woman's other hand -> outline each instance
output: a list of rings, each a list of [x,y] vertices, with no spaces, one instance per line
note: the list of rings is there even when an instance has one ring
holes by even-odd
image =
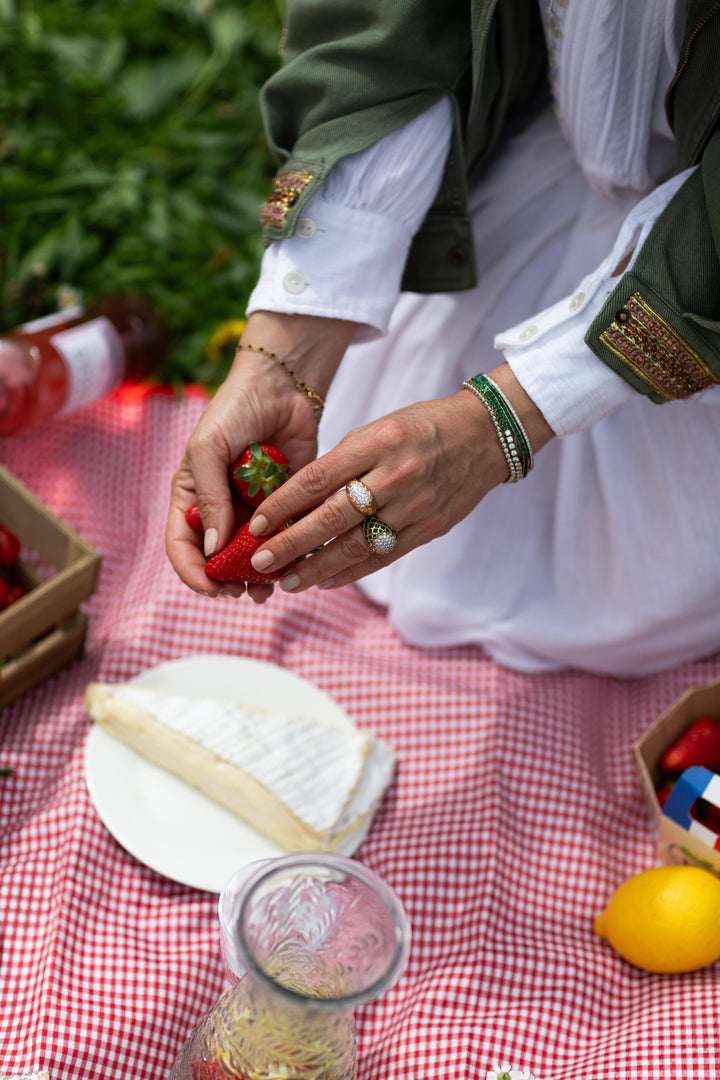
[[[449,530],[475,508],[486,493],[507,479],[510,471],[490,417],[482,403],[469,391],[461,390],[451,397],[413,404],[349,433],[331,452],[305,466],[264,502],[252,518],[251,531],[259,536],[270,534],[291,518],[295,523],[261,547],[251,561],[262,572],[301,559],[281,580],[280,587],[289,592],[299,592],[313,585],[326,589],[345,585],[377,570]],[[355,479],[362,481],[376,498],[376,516],[397,532],[397,545],[391,553],[378,554],[370,550],[362,531],[363,514],[350,503],[344,485]],[[539,450],[554,434],[505,364],[491,373],[520,416],[534,450]]]

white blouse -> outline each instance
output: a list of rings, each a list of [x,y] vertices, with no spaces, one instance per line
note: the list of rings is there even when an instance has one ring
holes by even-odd
[[[672,173],[673,141],[661,104],[676,63],[680,28],[678,6],[671,0],[597,0],[591,4],[570,0],[543,0],[541,7],[550,60],[550,73],[560,125],[589,184],[609,200],[626,198],[632,208],[610,253],[566,298],[541,313],[529,311],[521,324],[498,333],[494,344],[538,407],[559,437],[592,425],[634,395],[634,391],[589,350],[583,335],[615,285],[611,275],[620,258],[639,250],[648,232],[687,174],[655,187]],[[295,236],[272,244],[264,254],[259,281],[250,298],[248,312],[266,310],[343,318],[363,324],[355,341],[371,340],[386,333],[397,300],[409,244],[437,193],[450,140],[452,117],[450,101],[445,100],[365,151],[339,161],[320,192],[309,201]]]

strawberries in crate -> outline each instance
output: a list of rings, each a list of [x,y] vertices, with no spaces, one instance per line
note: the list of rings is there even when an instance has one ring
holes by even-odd
[[[703,766],[714,772],[720,772],[720,718],[706,715],[695,720],[665,751],[660,759],[659,765],[663,773],[670,776],[679,774],[685,769],[695,765]]]
[[[14,533],[4,526],[0,524],[0,612],[25,596],[28,590],[23,580],[19,562],[21,547],[20,541]]]
[[[720,774],[720,717],[709,715],[703,715],[692,721],[666,748],[661,755],[658,762],[659,776],[656,785],[656,794],[661,807],[664,806],[677,779],[685,770],[694,766],[703,766],[712,772]],[[720,832],[720,817],[716,809],[711,806],[709,813],[713,823],[707,823],[715,832],[714,825],[717,825]],[[702,813],[705,808],[701,806],[698,810]]]
[[[0,524],[0,565],[7,567],[14,566],[19,558],[21,546],[19,539],[8,529],[4,526]]]

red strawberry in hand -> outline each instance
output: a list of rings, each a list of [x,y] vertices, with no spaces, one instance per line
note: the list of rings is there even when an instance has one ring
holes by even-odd
[[[241,525],[249,521],[252,514],[252,509],[244,503],[233,503],[234,517],[234,530],[237,531]],[[198,504],[194,504],[187,509],[185,515],[187,523],[195,530],[201,533],[205,530],[199,512]]]
[[[205,568],[206,575],[214,580],[229,582],[246,582],[264,584],[276,581],[290,568],[290,564],[268,573],[261,573],[253,568],[250,561],[255,552],[269,537],[255,537],[249,531],[249,523],[244,523],[227,546],[207,561]]]
[[[288,479],[288,460],[282,452],[272,445],[251,442],[231,467],[230,480],[236,492],[244,502],[251,506],[256,507],[274,490]]]
[[[710,716],[703,716],[693,722],[663,754],[660,760],[660,768],[664,773],[677,774],[692,766],[703,766],[714,772],[720,772],[720,719]]]

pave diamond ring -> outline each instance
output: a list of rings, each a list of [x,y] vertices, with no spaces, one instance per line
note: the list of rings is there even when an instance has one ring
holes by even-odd
[[[350,502],[355,509],[362,514],[368,516],[374,515],[376,511],[376,501],[370,489],[360,480],[355,479],[347,483],[345,489],[347,497]]]

